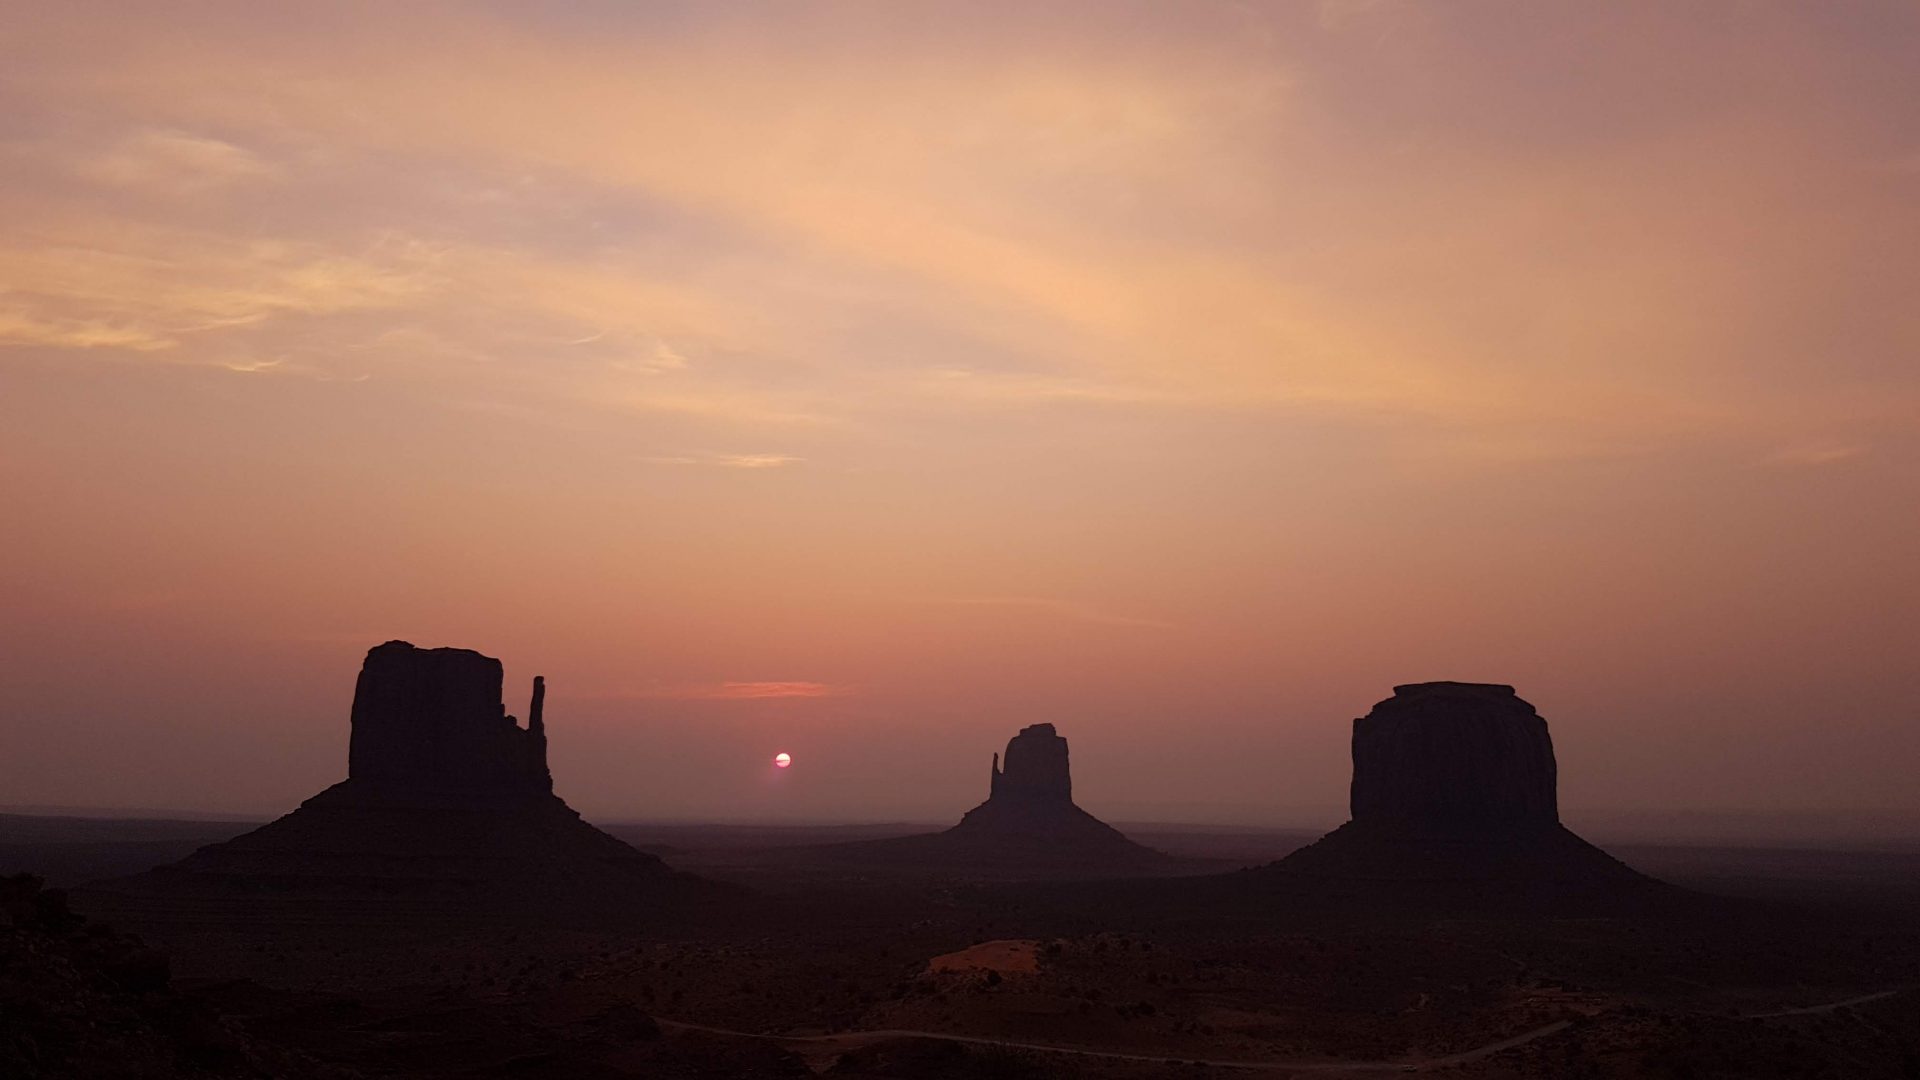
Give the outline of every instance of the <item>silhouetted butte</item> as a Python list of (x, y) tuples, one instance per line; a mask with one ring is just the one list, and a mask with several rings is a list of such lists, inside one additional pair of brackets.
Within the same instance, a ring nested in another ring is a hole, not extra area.
[(1072, 798), (1068, 743), (1049, 722), (1024, 727), (1008, 742), (1004, 757), (994, 755), (987, 800), (970, 811), (946, 835), (982, 843), (1031, 847), (1036, 843), (1102, 848), (1136, 847), (1119, 832), (1077, 806)]
[(1398, 885), (1414, 899), (1421, 884), (1498, 882), (1587, 887), (1651, 882), (1562, 826), (1557, 807), (1557, 766), (1546, 720), (1508, 685), (1450, 682), (1396, 685), (1393, 696), (1354, 722), (1352, 745), (1351, 821), (1263, 871), (1325, 879), (1377, 882), (1390, 893)]
[(348, 778), (315, 795), (286, 816), (232, 840), (203, 848), (182, 861), (105, 887), (133, 891), (245, 891), (535, 898), (550, 907), (642, 905), (702, 883), (584, 822), (552, 789), (544, 721), (544, 679), (534, 679), (527, 726), (522, 728), (502, 703), (503, 673), (500, 661), (467, 649), (418, 649), (405, 641), (390, 641), (368, 651), (352, 701)]
[(1068, 744), (1051, 723), (1037, 723), (1021, 729), (992, 761), (988, 799), (965, 814), (960, 822), (944, 832), (842, 845), (839, 850), (869, 859), (893, 860), (931, 870), (986, 877), (1094, 877), (1194, 871), (1197, 867), (1134, 842), (1073, 802)]

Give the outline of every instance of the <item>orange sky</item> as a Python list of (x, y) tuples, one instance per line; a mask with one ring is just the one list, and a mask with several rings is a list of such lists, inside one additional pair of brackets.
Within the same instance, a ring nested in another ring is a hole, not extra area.
[(359, 656), (386, 638), (474, 647), (505, 660), (514, 694), (545, 673), (559, 790), (589, 815), (797, 820), (953, 817), (984, 794), (987, 757), (1021, 724), (1051, 720), (1072, 740), (1081, 802), (1108, 816), (1287, 822), (1341, 816), (1349, 721), (1404, 680), (1512, 681), (1554, 723), (1567, 808), (1919, 815), (1920, 624), (1920, 10), (1903, 3), (1425, 5), (1392, 1), (1027, 5), (33, 5), (0, 32), (0, 604), (0, 803), (279, 811), (344, 773), (347, 708)]

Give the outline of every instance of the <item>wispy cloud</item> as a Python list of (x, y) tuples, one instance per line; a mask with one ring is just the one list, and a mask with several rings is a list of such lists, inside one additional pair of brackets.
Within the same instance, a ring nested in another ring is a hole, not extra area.
[(81, 317), (50, 317), (19, 309), (8, 310), (0, 309), (0, 346), (46, 346), (65, 349), (98, 349), (152, 352), (171, 348), (176, 342), (172, 335), (146, 327), (114, 324), (109, 322)]
[(722, 467), (741, 469), (758, 469), (781, 468), (802, 462), (804, 459), (796, 456), (779, 454), (731, 454), (719, 456), (714, 463)]
[(332, 369), (294, 361), (282, 356), (270, 358), (253, 358), (243, 357), (219, 361), (217, 366), (230, 372), (245, 375), (264, 375), (295, 378), (324, 383), (357, 383), (370, 381), (373, 377), (370, 372), (355, 372)]
[(0, 342), (76, 348), (123, 348), (146, 353), (178, 347), (186, 335), (253, 326), (279, 315), (326, 315), (405, 307), (439, 286), (435, 253), (424, 245), (384, 237), (350, 255), (318, 244), (236, 239), (205, 231), (94, 222), (69, 222), (58, 240), (7, 243), (0, 236), (0, 292), (9, 313), (0, 316)]
[(783, 468), (803, 462), (804, 458), (791, 455), (766, 453), (750, 454), (691, 454), (683, 454), (647, 456), (642, 459), (646, 464), (667, 465), (700, 466), (720, 468), (754, 470)]
[[(1743, 434), (1777, 410), (1770, 377), (1805, 361), (1746, 347), (1775, 321), (1848, 302), (1764, 273), (1727, 275), (1723, 252), (1757, 243), (1755, 266), (1785, 265), (1811, 235), (1826, 267), (1846, 269), (1880, 243), (1803, 194), (1867, 181), (1823, 174), (1825, 133), (1851, 130), (1783, 113), (1778, 132), (1727, 124), (1709, 101), (1673, 112), (1658, 130), (1594, 143), (1570, 131), (1509, 139), (1478, 59), (1498, 36), (1456, 33), (1450, 17), (1391, 0), (1328, 0), (1289, 12), (1239, 11), (1235, 26), (1391, 28), (1406, 65), (1449, 74), (1428, 89), (1458, 105), (1461, 154), (1436, 151), (1372, 113), (1333, 125), (1318, 110), (1339, 106), (1341, 49), (1367, 48), (1368, 33), (1331, 33), (1317, 50), (1286, 50), (1287, 34), (1167, 35), (1144, 54), (1124, 35), (1060, 44), (1042, 19), (1005, 63), (981, 64), (972, 39), (894, 24), (836, 28), (845, 56), (782, 47), (723, 20), (665, 30), (609, 17), (607, 36), (573, 36), (536, 17), (453, 17), (431, 6), (322, 29), (325, 48), (294, 43), (268, 15), (194, 27), (186, 50), (174, 21), (138, 14), (89, 30), (85, 63), (19, 65), (20, 102), (61, 101), (89, 116), (84, 132), (44, 149), (101, 186), (276, 194), (271, 237), (225, 221), (156, 241), (141, 199), (80, 213), (64, 191), (8, 196), (0, 217), (37, 222), (32, 234), (0, 235), (7, 341), (161, 354), (187, 334), (298, 333), (329, 348), (323, 322), (383, 311), (448, 345), (394, 360), (459, 368), (461, 394), (546, 395), (708, 428), (893, 426), (894, 438), (930, 407), (978, 413), (1056, 403), (1112, 408), (1312, 410), (1342, 418), (1391, 413), (1431, 422), (1425, 436), (1584, 445)], [(367, 251), (346, 240), (398, 219), (418, 229), (420, 249)], [(1887, 221), (1904, 212), (1880, 190), (1829, 201)], [(1655, 34), (1633, 34), (1637, 56), (1654, 70), (1671, 61)], [(511, 215), (449, 191), (511, 193)], [(1407, 168), (1377, 169), (1383, 153), (1418, 155)], [(290, 167), (292, 145), (326, 168)], [(423, 35), (444, 45), (429, 55), (405, 45)], [(1863, 335), (1895, 338), (1892, 314)], [(1692, 383), (1734, 372), (1708, 396)], [(1713, 283), (1691, 297), (1673, 281)]]
[(279, 167), (246, 148), (219, 139), (178, 130), (148, 129), (128, 134), (100, 152), (78, 157), (72, 168), (82, 178), (105, 185), (176, 195), (193, 194), (248, 181), (268, 180), (281, 174)]
[[(651, 346), (636, 352), (624, 351), (608, 360), (609, 366), (617, 371), (652, 375), (685, 370), (689, 365), (689, 361), (664, 341), (655, 341)], [(591, 336), (568, 343), (582, 345), (600, 342), (606, 339), (608, 331), (603, 330)]]
[(1810, 441), (1782, 447), (1767, 457), (1767, 463), (1783, 466), (1812, 467), (1836, 464), (1858, 458), (1868, 453), (1870, 448), (1867, 444), (1858, 442), (1832, 441)]
[(230, 371), (237, 373), (257, 373), (266, 372), (283, 367), (286, 363), (285, 358), (242, 360), (224, 362), (221, 366)]
[(633, 699), (651, 699), (701, 701), (743, 701), (785, 699), (811, 699), (846, 696), (850, 688), (809, 681), (726, 681), (728, 682), (651, 687), (588, 696), (608, 700)]

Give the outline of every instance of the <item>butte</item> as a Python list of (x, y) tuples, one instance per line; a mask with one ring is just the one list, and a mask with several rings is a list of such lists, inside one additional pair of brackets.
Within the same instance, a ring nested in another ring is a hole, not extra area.
[(958, 824), (942, 832), (832, 846), (837, 855), (875, 864), (888, 863), (913, 872), (1002, 879), (1075, 878), (1199, 872), (1192, 863), (1138, 844), (1073, 802), (1068, 743), (1049, 722), (1023, 727), (992, 761), (988, 799), (966, 813)]
[(1280, 861), (1246, 874), (1310, 885), (1345, 904), (1355, 894), (1388, 906), (1417, 906), (1437, 899), (1478, 896), (1523, 902), (1665, 889), (1571, 832), (1560, 822), (1557, 800), (1557, 764), (1546, 720), (1509, 685), (1430, 681), (1394, 687), (1394, 694), (1353, 723), (1350, 821)]
[(391, 641), (369, 650), (357, 681), (352, 707), (347, 777), (273, 822), (228, 841), (204, 847), (180, 862), (95, 887), (103, 891), (138, 894), (416, 899), (484, 908), (493, 900), (551, 913), (642, 909), (715, 888), (589, 825), (555, 793), (547, 763), (543, 678), (535, 677), (526, 727), (504, 711), (502, 663), (469, 649), (421, 649), (403, 641)]

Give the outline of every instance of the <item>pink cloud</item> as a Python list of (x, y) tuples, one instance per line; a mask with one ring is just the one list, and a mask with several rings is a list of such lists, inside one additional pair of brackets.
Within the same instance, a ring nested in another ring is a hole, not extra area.
[(660, 686), (595, 695), (607, 698), (718, 701), (820, 698), (843, 696), (850, 691), (845, 687), (810, 681), (788, 680), (784, 681), (738, 681)]

